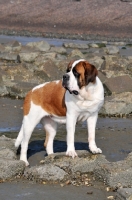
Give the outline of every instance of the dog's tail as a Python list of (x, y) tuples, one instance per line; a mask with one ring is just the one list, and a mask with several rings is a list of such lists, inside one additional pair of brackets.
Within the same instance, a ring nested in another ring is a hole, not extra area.
[(21, 143), (23, 139), (23, 123), (22, 125), (20, 131), (17, 138), (15, 142), (15, 147), (19, 147), (19, 146)]

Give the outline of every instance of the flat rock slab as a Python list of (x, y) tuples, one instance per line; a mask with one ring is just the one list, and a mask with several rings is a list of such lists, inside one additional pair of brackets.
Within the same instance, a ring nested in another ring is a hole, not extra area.
[(4, 52), (6, 53), (0, 53), (0, 59), (3, 60), (11, 61), (18, 62), (20, 61), (20, 58), (18, 54), (16, 53), (8, 53)]
[(66, 169), (64, 170), (68, 171), (70, 170), (73, 174), (78, 172), (81, 173), (92, 173), (95, 168), (98, 162), (99, 163), (103, 163), (107, 162), (104, 155), (100, 154), (92, 155), (94, 154), (88, 153), (90, 152), (83, 150), (85, 151), (78, 151), (80, 150), (76, 151), (78, 155), (79, 156), (74, 159), (73, 159), (62, 154), (54, 155), (53, 161), (52, 161), (53, 163), (61, 168)]
[(3, 135), (0, 137), (0, 150), (6, 149), (10, 149), (12, 151), (16, 153), (16, 149), (14, 145), (14, 139), (9, 138)]
[(9, 91), (10, 96), (14, 96), (13, 97), (17, 95), (19, 98), (24, 98), (29, 91), (34, 87), (36, 86), (36, 84), (27, 82), (17, 82), (17, 83), (10, 87), (7, 87), (8, 93)]
[(99, 78), (102, 82), (103, 84), (107, 79), (107, 77), (100, 71), (98, 71), (98, 76)]
[[(91, 186), (93, 178), (94, 177), (98, 179), (104, 183), (112, 188), (128, 187), (132, 187), (132, 153), (129, 153), (127, 158), (125, 160), (117, 162), (108, 162), (105, 158), (105, 156), (101, 154), (97, 154), (93, 155), (93, 154), (89, 152), (84, 150), (83, 151), (77, 150), (78, 157), (74, 159), (70, 157), (65, 155), (65, 152), (61, 153), (56, 153), (45, 157), (45, 159), (40, 161), (39, 165), (32, 167), (25, 167), (25, 163), (23, 161), (17, 160), (15, 155), (16, 151), (14, 144), (14, 140), (1, 135), (0, 140), (0, 180), (12, 180), (18, 177), (22, 177), (28, 180), (44, 183), (46, 182), (55, 183), (62, 182), (60, 183), (67, 184), (71, 183), (78, 186), (83, 185)], [(92, 174), (92, 179), (90, 178)]]
[(5, 159), (0, 158), (0, 180), (5, 180), (15, 178), (15, 176), (20, 175), (22, 175), (24, 171), (25, 167), (25, 163), (23, 161), (13, 160), (8, 160), (4, 158)]
[(67, 156), (63, 153), (56, 153), (52, 155), (45, 157), (45, 159), (40, 162), (41, 164), (40, 166), (30, 167), (32, 168), (27, 168), (24, 174), (25, 177), (29, 180), (50, 181), (54, 182), (55, 181), (63, 181), (63, 182), (67, 179), (72, 179), (72, 176), (76, 177), (77, 174), (81, 174), (87, 173), (85, 174), (92, 173), (95, 168), (98, 164), (103, 162), (103, 163), (107, 162), (107, 161), (103, 155), (94, 155), (86, 151), (77, 151), (78, 155), (79, 156), (74, 159), (71, 159), (73, 158)]
[(12, 160), (17, 159), (16, 154), (15, 152), (10, 149), (6, 148), (0, 148), (0, 158), (6, 159), (4, 158), (9, 159), (14, 159)]
[(110, 163), (111, 162), (103, 163), (99, 164), (95, 169), (94, 172), (95, 176), (102, 181), (106, 183), (105, 184), (113, 188), (127, 187), (131, 187), (132, 185), (132, 163), (131, 156), (128, 156), (128, 159), (127, 159), (123, 161), (116, 162)]
[(62, 45), (66, 48), (71, 48), (84, 49), (88, 49), (90, 47), (86, 44), (82, 44), (72, 43), (65, 43)]
[(132, 200), (132, 188), (122, 188), (120, 189), (117, 190), (116, 200)]
[(132, 92), (132, 79), (127, 75), (123, 75), (125, 76), (120, 76), (107, 79), (105, 83), (105, 87), (107, 87), (108, 91), (109, 89), (110, 94), (120, 93), (127, 92)]
[(121, 116), (124, 115), (130, 114), (132, 111), (132, 92), (125, 92), (123, 93), (122, 93), (110, 96), (105, 97), (105, 101), (103, 106), (100, 112), (102, 114), (117, 115), (117, 114)]
[(65, 178), (67, 175), (67, 173), (62, 169), (58, 167), (51, 164), (47, 164), (39, 166), (33, 167), (32, 167), (28, 169), (27, 168), (24, 174), (24, 175), (28, 180), (43, 181), (52, 181), (52, 182), (65, 180)]

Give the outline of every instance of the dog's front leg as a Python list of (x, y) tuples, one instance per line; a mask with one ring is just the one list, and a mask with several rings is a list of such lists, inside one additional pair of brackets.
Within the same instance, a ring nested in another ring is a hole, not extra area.
[(98, 153), (102, 153), (102, 150), (96, 146), (95, 137), (95, 132), (96, 124), (98, 116), (98, 113), (96, 113), (92, 114), (87, 120), (88, 130), (88, 137), (89, 147), (90, 151), (94, 154)]
[(74, 144), (74, 139), (75, 129), (77, 116), (75, 115), (72, 114), (74, 113), (68, 113), (67, 111), (66, 120), (67, 138), (67, 148), (66, 155), (71, 156), (73, 158), (77, 156), (77, 152), (76, 154)]

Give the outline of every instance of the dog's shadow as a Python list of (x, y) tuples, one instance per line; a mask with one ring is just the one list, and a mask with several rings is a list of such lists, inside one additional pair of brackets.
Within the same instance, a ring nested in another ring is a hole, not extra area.
[[(36, 141), (31, 141), (29, 144), (28, 148), (27, 157), (29, 158), (35, 154), (40, 153), (38, 152), (43, 152), (44, 155), (42, 156), (47, 156), (45, 147), (44, 146), (44, 140), (34, 140)], [(66, 142), (64, 141), (62, 141), (54, 140), (54, 146), (53, 144), (54, 149), (54, 153), (65, 152), (66, 152), (67, 146)], [(88, 144), (88, 143), (79, 142), (75, 142), (75, 149), (78, 150), (85, 150), (89, 151)], [(20, 153), (20, 147), (17, 152), (18, 156)]]

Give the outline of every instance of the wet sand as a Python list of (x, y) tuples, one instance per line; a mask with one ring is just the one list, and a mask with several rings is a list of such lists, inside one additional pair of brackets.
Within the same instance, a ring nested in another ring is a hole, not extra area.
[[(35, 200), (37, 199), (42, 200), (71, 200), (75, 199), (80, 200), (89, 200), (87, 199), (94, 200), (106, 200), (108, 196), (114, 195), (114, 193), (112, 192), (107, 192), (102, 184), (99, 187), (99, 183), (94, 186), (90, 187), (83, 186), (79, 187), (76, 187), (71, 185), (63, 187), (60, 187), (62, 186), (56, 184), (52, 185), (43, 185), (32, 183), (15, 182), (11, 183), (4, 183), (0, 184), (0, 199), (3, 200), (32, 200), (30, 199)], [(7, 191), (8, 189), (8, 193)]]
[(131, 25), (132, 17), (131, 12), (132, 2), (124, 2), (120, 0), (117, 1), (113, 0), (105, 0), (95, 1), (97, 0), (90, 1), (84, 0), (80, 1), (72, 0), (63, 1), (59, 0), (50, 1), (42, 0), (37, 1), (35, 0), (29, 1), (25, 1), (17, 0), (7, 1), (1, 0), (0, 7), (0, 33), (10, 34), (17, 35), (15, 34), (26, 35), (41, 35), (45, 37), (61, 37), (65, 38), (69, 35), (73, 38), (87, 38), (88, 35), (91, 38), (98, 38), (102, 37), (109, 38), (118, 38), (122, 39), (126, 38), (130, 39), (132, 35), (132, 23)]

